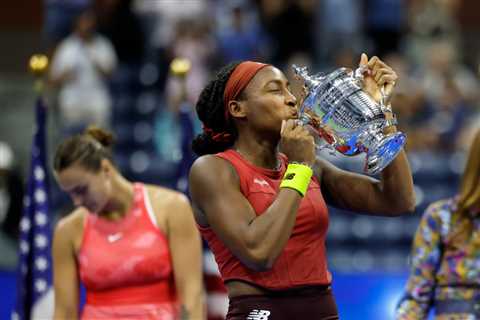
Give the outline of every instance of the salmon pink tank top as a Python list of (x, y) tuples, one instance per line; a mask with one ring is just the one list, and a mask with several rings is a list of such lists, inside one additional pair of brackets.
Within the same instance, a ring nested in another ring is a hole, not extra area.
[(81, 247), (78, 255), (79, 275), (86, 289), (86, 302), (82, 312), (82, 319), (153, 319), (172, 320), (178, 318), (179, 304), (177, 298), (173, 274), (172, 263), (167, 238), (157, 225), (153, 211), (148, 198), (147, 189), (143, 184), (134, 183), (134, 202), (132, 207), (122, 220), (116, 221), (110, 221), (93, 214), (88, 214), (85, 223)]
[[(231, 280), (240, 280), (273, 290), (279, 290), (308, 285), (325, 285), (331, 283), (331, 276), (327, 268), (325, 253), (325, 237), (328, 226), (328, 211), (321, 193), (320, 187), (316, 178), (312, 177), (306, 195), (301, 201), (292, 233), (286, 245), (270, 270), (263, 272), (257, 272), (248, 268), (224, 245), (211, 228), (199, 226), (200, 231), (207, 242), (214, 255), (224, 282)], [(283, 177), (288, 161), (285, 156), (281, 154), (281, 166), (279, 170), (271, 170), (257, 167), (247, 161), (237, 152), (233, 150), (228, 150), (215, 155), (230, 162), (237, 172), (240, 182), (240, 190), (253, 208), (257, 216), (261, 215), (274, 201), (279, 191), (279, 185)]]

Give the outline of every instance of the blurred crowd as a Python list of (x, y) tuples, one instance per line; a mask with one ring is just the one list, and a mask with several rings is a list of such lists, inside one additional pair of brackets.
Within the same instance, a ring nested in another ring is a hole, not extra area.
[[(469, 1), (453, 0), (321, 0), (280, 1), (274, 0), (236, 0), (226, 1), (206, 0), (150, 1), (89, 0), (59, 1), (47, 1), (45, 20), (45, 34), (53, 59), (50, 75), (51, 83), (59, 89), (57, 103), (66, 127), (93, 122), (110, 127), (115, 125), (115, 113), (127, 91), (115, 92), (119, 85), (129, 83), (128, 89), (134, 97), (137, 91), (152, 91), (156, 95), (154, 103), (160, 103), (164, 111), (179, 113), (180, 80), (169, 75), (169, 63), (176, 57), (189, 58), (192, 67), (186, 78), (186, 95), (183, 100), (193, 106), (200, 91), (214, 70), (230, 61), (247, 59), (271, 62), (287, 71), (293, 62), (301, 63), (316, 71), (326, 71), (338, 66), (356, 67), (361, 52), (380, 56), (396, 70), (400, 78), (394, 99), (394, 108), (400, 120), (400, 128), (409, 135), (408, 151), (420, 151), (451, 152), (464, 145), (470, 126), (474, 126), (478, 116), (478, 77), (479, 49), (468, 42), (475, 27), (469, 19)], [(127, 106), (133, 108), (135, 100)]]
[[(94, 123), (113, 130), (117, 137), (116, 162), (129, 178), (185, 189), (185, 170), (192, 156), (185, 144), (202, 128), (194, 116), (194, 106), (199, 93), (215, 70), (230, 61), (247, 59), (272, 63), (291, 75), (290, 66), (294, 63), (308, 66), (311, 71), (330, 71), (339, 66), (355, 68), (362, 52), (381, 57), (400, 75), (392, 102), (399, 121), (399, 129), (408, 135), (407, 149), (415, 178), (419, 213), (429, 202), (453, 193), (463, 164), (463, 152), (474, 129), (480, 125), (479, 75), (480, 43), (472, 41), (480, 28), (480, 21), (474, 17), (480, 6), (475, 0), (191, 0), (49, 0), (45, 2), (44, 35), (51, 59), (49, 74), (50, 104), (55, 106), (62, 135), (78, 132), (88, 124)], [(367, 239), (387, 238), (405, 248), (409, 245), (419, 217), (407, 217), (403, 224), (396, 220), (391, 227), (381, 219), (374, 220), (364, 217), (352, 218), (346, 213), (332, 214), (330, 241), (345, 249)], [(170, 72), (170, 64), (174, 58), (186, 58), (192, 63), (186, 76)], [(354, 254), (332, 250), (339, 266), (346, 266), (345, 259), (367, 262), (365, 252)], [(340, 155), (331, 159), (341, 166), (350, 166)], [(295, 93), (300, 91), (298, 83), (291, 79)], [(390, 264), (396, 267), (398, 260), (387, 258)]]

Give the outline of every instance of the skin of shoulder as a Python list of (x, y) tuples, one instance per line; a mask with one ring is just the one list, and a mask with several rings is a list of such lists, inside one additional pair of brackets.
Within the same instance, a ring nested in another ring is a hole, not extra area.
[[(190, 171), (189, 179), (191, 184), (191, 189), (195, 192), (197, 188), (200, 193), (209, 192), (210, 188), (215, 188), (216, 186), (219, 190), (222, 186), (226, 182), (232, 185), (239, 184), (239, 177), (231, 164), (227, 161), (213, 155), (205, 155), (198, 158), (193, 164)], [(191, 196), (196, 200), (201, 200), (196, 198), (194, 194)], [(195, 201), (197, 205), (202, 203)]]
[(159, 208), (173, 209), (177, 206), (182, 204), (189, 203), (187, 196), (182, 193), (178, 191), (159, 186), (153, 185), (146, 185), (152, 205), (154, 205)]
[(182, 193), (175, 190), (160, 186), (156, 185), (146, 184), (147, 189), (149, 193), (149, 195), (156, 197), (154, 198), (161, 197), (166, 197), (161, 201), (167, 201), (176, 200), (173, 198), (177, 197), (182, 196), (184, 195)]
[(211, 155), (204, 155), (195, 160), (191, 168), (189, 176), (189, 185), (195, 219), (199, 225), (205, 226), (209, 226), (205, 211), (207, 205), (213, 201), (217, 196), (222, 195), (235, 189), (240, 190), (240, 180), (236, 171), (230, 163), (224, 159)]
[(55, 234), (62, 239), (70, 241), (74, 244), (74, 241), (81, 238), (83, 231), (84, 224), (84, 220), (88, 214), (87, 210), (83, 207), (79, 207), (66, 216), (60, 219), (57, 223), (55, 229)]
[(180, 192), (164, 187), (153, 185), (146, 185), (153, 210), (158, 223), (165, 233), (168, 235), (169, 231), (169, 220), (182, 217), (177, 213), (191, 210), (190, 209), (190, 202), (187, 196)]

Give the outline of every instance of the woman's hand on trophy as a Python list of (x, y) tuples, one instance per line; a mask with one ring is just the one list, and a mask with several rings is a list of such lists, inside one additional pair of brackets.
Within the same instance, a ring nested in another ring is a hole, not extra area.
[(390, 102), (395, 85), (398, 77), (394, 70), (376, 56), (369, 59), (365, 53), (362, 53), (360, 61), (360, 66), (366, 66), (366, 70), (364, 74), (364, 90), (376, 101), (380, 103), (383, 98), (383, 104), (387, 106)]
[(306, 109), (304, 112), (308, 115), (309, 122), (308, 124), (317, 129), (320, 127), (321, 122), (321, 118), (317, 115), (316, 116), (315, 112), (310, 109)]
[(306, 127), (299, 125), (295, 120), (291, 119), (282, 121), (280, 145), (280, 151), (286, 155), (290, 161), (292, 161), (305, 164), (312, 167), (316, 158), (315, 145), (313, 137)]

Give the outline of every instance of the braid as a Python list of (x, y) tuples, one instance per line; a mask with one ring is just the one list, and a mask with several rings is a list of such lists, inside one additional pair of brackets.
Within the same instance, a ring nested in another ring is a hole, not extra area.
[(199, 118), (205, 126), (215, 133), (226, 132), (231, 136), (225, 141), (213, 141), (211, 133), (204, 132), (198, 135), (192, 142), (192, 148), (195, 153), (200, 156), (206, 154), (211, 154), (223, 151), (233, 144), (237, 137), (237, 132), (235, 126), (229, 121), (227, 122), (225, 118), (225, 108), (223, 98), (226, 84), (232, 72), (239, 63), (235, 62), (229, 64), (221, 69), (217, 74), (215, 79), (209, 82), (207, 86), (202, 91), (196, 105), (196, 111)]

